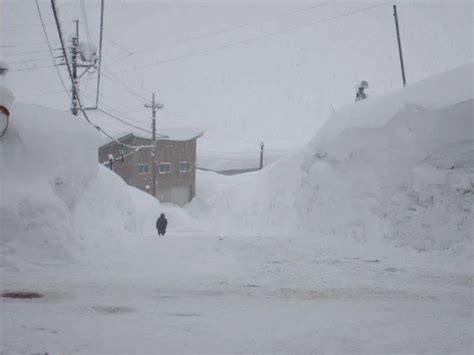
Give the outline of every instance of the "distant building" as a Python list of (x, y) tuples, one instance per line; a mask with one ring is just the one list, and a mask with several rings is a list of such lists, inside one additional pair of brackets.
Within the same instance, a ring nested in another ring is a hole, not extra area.
[[(193, 129), (169, 129), (158, 132), (157, 145), (156, 167), (157, 193), (156, 197), (162, 202), (170, 202), (180, 206), (186, 204), (195, 196), (196, 188), (196, 151), (197, 139), (202, 136), (204, 132)], [(123, 160), (116, 161), (113, 165), (113, 171), (122, 177), (126, 183), (148, 193), (152, 194), (152, 161), (151, 148), (144, 148), (133, 153), (133, 149), (127, 147), (112, 140), (99, 148), (99, 162), (108, 164), (110, 153), (115, 158), (119, 158), (123, 155)], [(149, 146), (153, 143), (151, 138), (137, 133), (129, 133), (117, 138), (118, 142), (131, 146)]]

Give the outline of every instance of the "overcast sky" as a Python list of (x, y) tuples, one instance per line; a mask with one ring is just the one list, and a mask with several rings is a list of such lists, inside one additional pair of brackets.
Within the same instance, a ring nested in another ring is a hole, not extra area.
[[(401, 78), (392, 6), (395, 2), (398, 8), (408, 84), (439, 72), (473, 62), (473, 5), (471, 1), (334, 1), (302, 2), (244, 1), (240, 2), (140, 1), (106, 0), (102, 87), (100, 100), (102, 107), (148, 129), (150, 113), (144, 109), (142, 96), (148, 99), (153, 91), (166, 107), (158, 113), (159, 126), (200, 126), (207, 132), (201, 140), (201, 150), (258, 150), (258, 143), (263, 140), (269, 149), (293, 149), (306, 143), (329, 116), (331, 112), (353, 101), (356, 84), (361, 80), (369, 81), (369, 96), (383, 95), (401, 89)], [(19, 102), (39, 103), (66, 110), (70, 104), (52, 64), (38, 16), (35, 0), (1, 0), (1, 57), (10, 64), (11, 70), (7, 79)], [(84, 1), (83, 8), (79, 0), (58, 1), (64, 33), (67, 39), (73, 30), (72, 19), (80, 18), (81, 39), (87, 39), (89, 31), (92, 42), (98, 42), (99, 20), (99, 1)], [(58, 48), (58, 38), (49, 1), (39, 1), (50, 40)], [(81, 81), (82, 96), (85, 102), (95, 95), (95, 74), (86, 74)], [(117, 122), (98, 114), (92, 114), (93, 119), (113, 133), (127, 129)], [(68, 83), (65, 68), (60, 67), (62, 78)]]

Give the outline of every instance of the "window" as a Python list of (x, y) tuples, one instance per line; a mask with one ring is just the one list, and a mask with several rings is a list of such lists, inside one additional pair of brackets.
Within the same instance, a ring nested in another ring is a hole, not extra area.
[(191, 163), (189, 162), (180, 162), (180, 172), (184, 173), (187, 172), (191, 171)]
[(149, 170), (149, 165), (147, 164), (138, 164), (138, 173), (141, 174), (148, 174), (150, 169)]
[(160, 163), (159, 166), (159, 172), (160, 174), (169, 173), (171, 172), (171, 163)]

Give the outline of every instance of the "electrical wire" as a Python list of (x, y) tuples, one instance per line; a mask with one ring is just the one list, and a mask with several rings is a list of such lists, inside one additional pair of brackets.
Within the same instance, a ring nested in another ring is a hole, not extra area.
[(32, 63), (36, 61), (48, 60), (52, 59), (49, 56), (47, 57), (34, 58), (28, 59), (17, 61), (9, 61), (8, 63), (9, 65), (13, 64), (24, 63)]
[(22, 47), (31, 46), (40, 45), (44, 45), (44, 42), (34, 42), (30, 43), (19, 44), (9, 45), (1, 45), (0, 47), (5, 48), (11, 48)]
[(148, 101), (149, 101), (149, 99), (137, 93), (131, 89), (117, 77), (116, 77), (114, 73), (109, 71), (104, 68), (103, 72), (105, 77), (110, 80), (121, 86), (126, 90), (132, 95), (143, 100)]
[[(115, 119), (123, 123), (132, 127), (151, 134), (152, 133), (151, 131), (144, 128), (136, 125), (128, 121), (123, 118), (122, 117), (128, 118), (130, 120), (134, 121), (135, 119), (120, 111), (110, 105), (105, 103), (103, 99), (101, 105), (102, 106), (104, 106), (109, 109), (106, 111), (102, 108), (98, 108), (96, 109), (100, 111), (102, 110), (104, 114), (106, 114), (110, 117)], [(84, 96), (89, 98), (92, 99), (92, 96), (87, 94), (88, 93), (83, 93)], [(167, 138), (165, 136), (161, 135), (157, 135), (164, 138)], [(142, 107), (143, 109), (143, 104), (141, 104)]]
[(326, 22), (329, 22), (340, 18), (349, 16), (368, 11), (386, 5), (388, 1), (381, 4), (373, 5), (349, 12), (321, 19), (305, 24), (296, 26), (282, 30), (238, 41), (229, 43), (219, 46), (200, 51), (193, 52), (183, 55), (162, 60), (152, 63), (139, 66), (126, 70), (121, 71), (121, 73), (130, 72), (164, 64), (171, 62), (217, 51), (240, 45), (245, 44), (258, 40), (277, 36), (281, 34), (294, 31)]
[[(2, 27), (2, 30), (7, 29), (25, 28), (36, 27), (42, 26), (42, 24), (40, 23), (36, 24), (31, 24), (21, 25), (17, 25)], [(44, 25), (51, 26), (56, 25), (53, 23), (44, 23), (46, 24)]]
[[(79, 89), (76, 84), (74, 80), (72, 72), (68, 58), (66, 54), (66, 49), (64, 43), (61, 27), (59, 19), (55, 0), (51, 0), (51, 5), (60, 41), (65, 61), (68, 71), (71, 83), (77, 93), (79, 93)], [(93, 123), (89, 118), (86, 111), (82, 105), (80, 96), (76, 95), (77, 102), (79, 111), (80, 110), (87, 122), (107, 137), (117, 143), (135, 150), (145, 147), (150, 147), (152, 146), (133, 146), (126, 144), (119, 141), (99, 126)]]
[(56, 69), (57, 74), (61, 84), (67, 96), (70, 97), (69, 91), (68, 90), (65, 84), (58, 67), (56, 64), (53, 51), (46, 28), (44, 24), (44, 20), (41, 11), (38, 1), (39, 0), (36, 0), (36, 4), (38, 13), (42, 26), (42, 27), (46, 42), (48, 46), (49, 52), (54, 65)]
[[(293, 31), (304, 27), (311, 26), (317, 23), (330, 21), (338, 18), (355, 14), (360, 12), (367, 11), (373, 8), (381, 6), (383, 4), (368, 7), (358, 10), (324, 19), (304, 25), (252, 38), (232, 43), (202, 51), (194, 52), (149, 64), (142, 65), (122, 72), (128, 72), (138, 70), (149, 67), (163, 64), (208, 53), (215, 50), (219, 50), (267, 37), (275, 36), (285, 32)], [(331, 3), (327, 2), (286, 13), (252, 22), (207, 33), (174, 42), (170, 44), (183, 42), (233, 30), (249, 26), (255, 24), (272, 20), (278, 18), (324, 6), (325, 6)], [(104, 71), (104, 75), (107, 75), (109, 80), (113, 80), (124, 88), (133, 95), (144, 100), (149, 100), (141, 95), (133, 91), (118, 78), (114, 75), (115, 73), (108, 71)], [(147, 50), (141, 50), (143, 51), (130, 52), (136, 54)]]
[(123, 46), (114, 41), (109, 40), (111, 41), (108, 42), (120, 49), (126, 52), (129, 56), (132, 52)]
[(102, 52), (103, 44), (103, 40), (104, 18), (104, 0), (101, 0), (101, 6), (100, 27), (99, 49), (98, 69), (97, 70), (98, 74), (97, 78), (97, 82), (96, 99), (95, 106), (98, 107), (99, 99), (100, 88), (101, 74)]
[(28, 71), (37, 70), (45, 69), (50, 68), (57, 67), (54, 65), (50, 65), (48, 66), (31, 67), (27, 68), (13, 69), (9, 69), (9, 71), (14, 72)]
[(16, 97), (23, 97), (40, 96), (44, 96), (51, 95), (59, 93), (64, 92), (63, 90), (55, 90), (57, 91), (43, 92), (38, 93), (24, 94), (15, 94)]
[(88, 42), (91, 42), (91, 36), (90, 32), (89, 27), (87, 16), (86, 9), (85, 5), (84, 0), (80, 0), (81, 10), (82, 18), (85, 24), (85, 29), (86, 35)]
[[(123, 159), (134, 154), (139, 151), (140, 151), (145, 148), (141, 147), (143, 148), (141, 148), (134, 150), (131, 152), (124, 155), (123, 154)], [(119, 158), (115, 158), (112, 160), (112, 164), (118, 161), (120, 161), (122, 160), (122, 156)], [(110, 165), (110, 161), (108, 161), (103, 163), (101, 164), (108, 167)]]
[(298, 13), (305, 12), (317, 8), (323, 7), (331, 4), (333, 2), (326, 2), (299, 9), (284, 13), (274, 16), (264, 18), (254, 21), (234, 26), (223, 28), (213, 31), (200, 34), (195, 36), (191, 36), (186, 38), (177, 40), (169, 43), (152, 48), (134, 51), (132, 51), (129, 55), (134, 55), (148, 52), (157, 50), (162, 48), (166, 48), (178, 45), (186, 42), (204, 38), (224, 33), (233, 31), (254, 25), (274, 20), (280, 18), (292, 15)]
[(2, 56), (6, 57), (9, 56), (24, 55), (28, 54), (43, 53), (48, 53), (48, 51), (46, 50), (38, 50), (34, 51), (29, 51), (25, 52), (13, 53), (2, 54)]
[(97, 108), (97, 112), (98, 111), (120, 122), (124, 124), (139, 130), (144, 132), (152, 134), (152, 131), (150, 130), (145, 129), (123, 119), (115, 115), (100, 108)]

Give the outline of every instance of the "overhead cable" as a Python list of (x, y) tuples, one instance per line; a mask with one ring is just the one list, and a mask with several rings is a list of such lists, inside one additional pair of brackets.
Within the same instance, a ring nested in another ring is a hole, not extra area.
[(284, 13), (274, 16), (264, 18), (254, 21), (234, 26), (227, 27), (193, 36), (181, 39), (165, 44), (152, 48), (144, 49), (130, 52), (129, 56), (132, 55), (144, 53), (181, 44), (186, 42), (204, 38), (224, 33), (233, 31), (254, 25), (274, 20), (280, 18), (292, 15), (297, 13), (304, 12), (317, 8), (323, 7), (331, 4), (333, 2), (326, 2), (324, 3), (316, 4), (311, 6)]
[(38, 0), (36, 0), (36, 4), (38, 13), (42, 26), (43, 31), (45, 38), (53, 64), (56, 69), (57, 74), (61, 84), (65, 92), (68, 97), (70, 96), (69, 92), (65, 84), (61, 75), (58, 67), (56, 64), (53, 51), (46, 28), (44, 24), (44, 22)]
[(325, 18), (305, 24), (292, 27), (282, 30), (238, 41), (229, 43), (219, 46), (200, 51), (193, 52), (183, 55), (157, 61), (152, 63), (134, 67), (130, 69), (121, 71), (121, 73), (139, 70), (154, 66), (157, 66), (171, 62), (196, 56), (209, 53), (220, 50), (256, 41), (258, 40), (277, 36), (285, 33), (294, 31), (326, 22), (368, 11), (385, 5), (389, 2), (383, 2), (385, 3), (370, 6), (360, 9)]
[[(57, 8), (55, 0), (51, 0), (51, 4), (60, 41), (69, 75), (72, 85), (75, 86), (76, 91), (79, 92), (78, 88), (74, 80), (68, 58), (66, 54), (66, 49), (64, 43), (61, 26), (57, 12)], [(150, 146), (134, 146), (123, 143), (119, 141), (99, 126), (93, 123), (89, 118), (86, 111), (83, 106), (79, 95), (77, 95), (78, 107), (81, 112), (88, 123), (94, 127), (103, 134), (110, 139), (121, 145), (137, 150), (146, 147), (152, 147)]]

